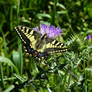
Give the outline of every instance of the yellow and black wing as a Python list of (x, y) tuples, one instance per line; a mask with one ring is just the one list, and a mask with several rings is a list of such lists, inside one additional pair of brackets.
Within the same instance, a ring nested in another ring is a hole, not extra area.
[(39, 58), (47, 56), (49, 54), (58, 53), (67, 51), (67, 50), (66, 46), (62, 43), (54, 39), (49, 38), (45, 35), (47, 34), (44, 35), (41, 35), (41, 34), (35, 31), (28, 27), (20, 26), (16, 27), (15, 28), (15, 29), (17, 33), (21, 39), (23, 43), (23, 44), (25, 47), (27, 51), (27, 53), (31, 54)]

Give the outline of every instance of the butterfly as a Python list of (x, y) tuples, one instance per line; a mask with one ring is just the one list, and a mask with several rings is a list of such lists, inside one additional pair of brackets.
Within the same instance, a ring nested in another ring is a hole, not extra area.
[(68, 50), (67, 49), (65, 45), (57, 40), (56, 39), (48, 38), (46, 34), (43, 35), (39, 33), (28, 27), (24, 26), (19, 26), (15, 27), (15, 30), (22, 41), (24, 47), (26, 52), (29, 54), (39, 58), (45, 57), (49, 55), (49, 54), (58, 53), (64, 52)]

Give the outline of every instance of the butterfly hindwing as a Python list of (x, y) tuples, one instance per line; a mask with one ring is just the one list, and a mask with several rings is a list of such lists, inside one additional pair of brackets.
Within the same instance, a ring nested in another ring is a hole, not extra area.
[(27, 52), (28, 53), (33, 55), (39, 58), (47, 56), (49, 54), (55, 53), (64, 52), (67, 50), (66, 46), (60, 42), (54, 39), (48, 38), (46, 34), (45, 35), (41, 35), (41, 34), (35, 31), (28, 27), (20, 26), (16, 27), (15, 28), (15, 29), (17, 33), (22, 41), (25, 48)]

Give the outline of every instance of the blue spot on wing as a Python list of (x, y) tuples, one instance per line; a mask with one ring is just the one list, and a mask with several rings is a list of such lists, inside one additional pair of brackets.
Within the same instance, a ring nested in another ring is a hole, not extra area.
[(49, 54), (46, 52), (42, 52), (44, 53), (38, 52), (32, 48), (31, 47), (31, 46), (25, 44), (24, 46), (26, 47), (28, 53), (33, 55), (33, 53), (37, 52), (38, 53), (37, 56), (39, 58), (45, 57)]

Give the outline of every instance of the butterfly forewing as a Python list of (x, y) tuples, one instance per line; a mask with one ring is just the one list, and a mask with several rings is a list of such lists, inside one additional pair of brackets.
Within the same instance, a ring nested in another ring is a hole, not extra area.
[(46, 42), (46, 48), (43, 50), (46, 51), (49, 53), (53, 53), (51, 54), (55, 53), (58, 53), (67, 51), (67, 50), (66, 46), (62, 43), (56, 40), (52, 40), (51, 42), (51, 39), (49, 43), (49, 40), (47, 44)]

